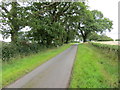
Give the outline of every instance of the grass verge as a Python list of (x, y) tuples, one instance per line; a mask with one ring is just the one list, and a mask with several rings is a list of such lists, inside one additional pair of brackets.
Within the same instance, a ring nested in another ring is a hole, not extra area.
[(40, 65), (52, 58), (58, 54), (62, 52), (71, 46), (71, 44), (66, 44), (68, 45), (64, 45), (58, 48), (49, 49), (44, 51), (42, 51), (39, 53), (33, 55), (27, 56), (21, 59), (15, 60), (17, 59), (13, 60), (12, 61), (12, 62), (7, 63), (3, 63), (2, 66), (2, 87), (4, 87), (9, 84), (13, 82), (24, 75), (31, 71)]
[[(91, 45), (87, 44), (80, 44), (78, 47), (78, 51), (76, 57), (76, 58), (73, 69), (70, 85), (69, 87), (72, 88), (113, 88), (118, 87), (118, 60), (112, 59), (114, 58), (109, 58), (102, 50), (95, 47)], [(114, 57), (118, 57), (116, 56), (118, 55), (114, 56)]]

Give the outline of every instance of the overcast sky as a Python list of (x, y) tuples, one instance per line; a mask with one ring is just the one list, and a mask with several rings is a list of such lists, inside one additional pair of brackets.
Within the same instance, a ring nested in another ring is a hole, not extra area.
[[(118, 3), (120, 0), (88, 0), (88, 5), (91, 7), (88, 9), (93, 10), (95, 9), (101, 11), (104, 15), (106, 17), (113, 21), (113, 28), (111, 32), (106, 32), (106, 35), (114, 39), (117, 39), (118, 37)], [(10, 41), (10, 37), (9, 39), (5, 40), (6, 41)], [(1, 34), (0, 36), (0, 40), (2, 40)]]
[(88, 0), (88, 5), (89, 5), (91, 10), (97, 9), (97, 10), (101, 11), (104, 15), (106, 17), (113, 21), (113, 30), (112, 28), (111, 32), (107, 32), (107, 34), (106, 32), (107, 36), (114, 38), (112, 39), (117, 39), (118, 37), (118, 3), (120, 0)]

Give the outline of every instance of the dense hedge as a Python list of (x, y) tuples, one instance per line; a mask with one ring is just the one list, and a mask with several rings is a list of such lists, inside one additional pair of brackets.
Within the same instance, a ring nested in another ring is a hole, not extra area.
[(21, 43), (14, 45), (16, 44), (6, 43), (2, 43), (2, 48), (1, 46), (2, 52), (2, 61), (7, 61), (18, 56), (26, 56), (32, 53), (36, 53), (43, 49), (47, 48), (39, 45), (40, 44), (33, 43), (25, 44)]
[(112, 39), (105, 40), (103, 39), (99, 39), (96, 41), (115, 41)]
[(116, 45), (109, 45), (97, 43), (91, 43), (92, 45), (98, 48), (100, 48), (106, 50), (113, 51), (118, 54), (119, 54), (120, 48), (120, 46)]
[(120, 39), (116, 39), (115, 41), (120, 41)]

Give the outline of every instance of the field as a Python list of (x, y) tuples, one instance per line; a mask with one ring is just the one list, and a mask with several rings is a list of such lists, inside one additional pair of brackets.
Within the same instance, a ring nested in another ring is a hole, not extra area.
[(118, 41), (105, 41), (101, 42), (94, 42), (97, 43), (105, 44), (112, 45), (120, 45), (120, 42)]
[(74, 66), (71, 79), (70, 88), (113, 88), (118, 87), (118, 63), (117, 54), (114, 54), (113, 56), (109, 55), (113, 53), (115, 52), (110, 52), (109, 54), (107, 53), (107, 55), (105, 54), (107, 51), (108, 53), (108, 51), (98, 48), (95, 47), (90, 44), (80, 44), (78, 48), (78, 50), (76, 58), (74, 65)]

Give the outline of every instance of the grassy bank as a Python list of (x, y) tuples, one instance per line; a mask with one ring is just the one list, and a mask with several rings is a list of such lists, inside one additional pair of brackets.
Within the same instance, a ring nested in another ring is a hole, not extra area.
[(107, 55), (104, 53), (103, 49), (99, 49), (91, 45), (87, 44), (80, 44), (78, 48), (78, 53), (77, 51), (76, 59), (75, 61), (73, 70), (70, 84), (70, 88), (109, 88), (118, 87), (118, 64), (117, 55), (112, 58), (111, 58)]
[(11, 61), (12, 62), (7, 63), (3, 63), (2, 68), (2, 83), (3, 87), (4, 87), (9, 84), (11, 83), (22, 76), (34, 69), (38, 66), (42, 64), (53, 57), (62, 52), (71, 46), (70, 45), (69, 43), (68, 45), (64, 45), (58, 48), (48, 49), (50, 50), (45, 50), (37, 54), (32, 55), (28, 56), (25, 57), (21, 59), (17, 59), (16, 61), (16, 59)]

